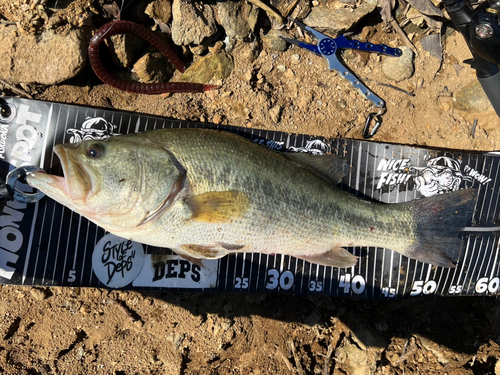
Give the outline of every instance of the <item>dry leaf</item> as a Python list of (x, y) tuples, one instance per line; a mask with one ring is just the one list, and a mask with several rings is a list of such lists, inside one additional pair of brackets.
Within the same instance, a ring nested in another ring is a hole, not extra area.
[(411, 5), (421, 13), (430, 16), (444, 17), (444, 15), (442, 11), (435, 6), (433, 4), (430, 0), (407, 0)]
[(377, 3), (377, 7), (383, 20), (385, 24), (388, 24), (394, 19), (392, 13), (394, 9), (395, 5), (395, 0), (378, 0)]

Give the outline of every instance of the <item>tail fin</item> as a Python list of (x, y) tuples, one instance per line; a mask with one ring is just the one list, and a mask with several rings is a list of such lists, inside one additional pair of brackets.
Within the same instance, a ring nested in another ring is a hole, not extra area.
[(416, 241), (406, 254), (410, 257), (426, 263), (444, 267), (454, 268), (453, 260), (457, 257), (460, 243), (458, 236), (461, 230), (467, 225), (467, 221), (472, 217), (474, 206), (476, 202), (477, 190), (473, 189), (466, 189), (451, 193), (418, 200), (408, 204), (416, 221)]

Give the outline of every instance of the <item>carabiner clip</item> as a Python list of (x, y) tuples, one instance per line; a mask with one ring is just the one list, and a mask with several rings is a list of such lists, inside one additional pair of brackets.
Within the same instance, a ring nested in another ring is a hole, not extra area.
[(14, 199), (22, 203), (35, 203), (46, 195), (43, 192), (31, 193), (26, 193), (19, 190), (15, 187), (16, 182), (21, 178), (26, 177), (30, 173), (38, 171), (41, 171), (41, 169), (35, 166), (28, 165), (17, 168), (13, 170), (7, 175), (6, 180), (5, 187), (8, 193), (7, 194), (3, 194), (5, 199), (9, 200)]
[[(386, 108), (385, 106), (380, 109), (378, 113), (370, 113), (367, 118), (364, 129), (363, 130), (362, 137), (366, 139), (373, 137), (376, 133), (382, 124), (382, 118), (381, 116), (386, 113)], [(369, 132), (370, 126), (370, 125), (373, 119), (375, 119), (375, 124), (372, 130), (370, 131)]]

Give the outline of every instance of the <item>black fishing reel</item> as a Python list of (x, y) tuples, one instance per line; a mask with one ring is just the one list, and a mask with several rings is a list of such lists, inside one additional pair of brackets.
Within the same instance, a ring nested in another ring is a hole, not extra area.
[(500, 116), (500, 10), (500, 1), (489, 0), (481, 2), (470, 3), (466, 0), (443, 0), (443, 3), (451, 19), (457, 28), (464, 37), (473, 55), (473, 59), (471, 65), (476, 71), (477, 78), (495, 110), (498, 116)]

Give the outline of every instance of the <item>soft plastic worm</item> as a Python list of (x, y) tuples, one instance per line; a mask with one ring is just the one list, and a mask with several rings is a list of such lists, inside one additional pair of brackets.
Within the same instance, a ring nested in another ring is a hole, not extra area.
[(130, 93), (147, 94), (158, 94), (170, 92), (201, 92), (218, 88), (220, 86), (183, 82), (147, 83), (126, 82), (115, 77), (108, 72), (101, 63), (99, 51), (99, 47), (104, 40), (116, 34), (132, 33), (144, 39), (157, 49), (171, 61), (180, 72), (184, 72), (185, 68), (183, 64), (171, 47), (160, 39), (151, 31), (145, 27), (135, 23), (127, 21), (115, 21), (102, 26), (91, 39), (88, 50), (90, 63), (94, 72), (104, 83)]

